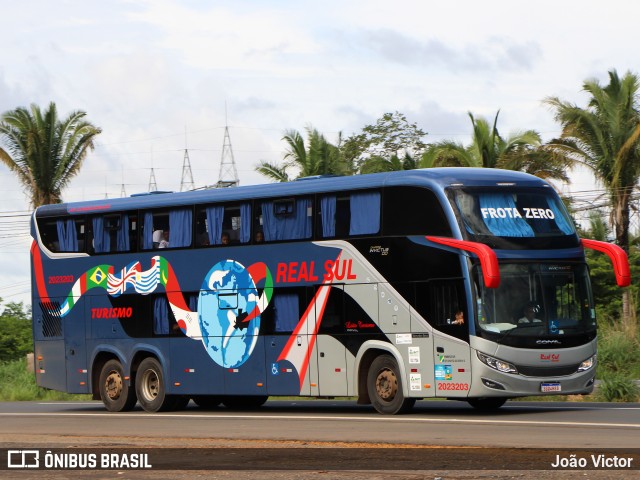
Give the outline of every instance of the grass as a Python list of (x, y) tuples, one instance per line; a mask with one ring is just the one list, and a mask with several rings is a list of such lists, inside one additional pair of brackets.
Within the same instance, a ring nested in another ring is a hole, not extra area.
[(83, 395), (69, 394), (43, 388), (36, 386), (35, 379), (35, 375), (32, 371), (28, 371), (26, 360), (22, 359), (0, 363), (0, 401), (22, 401), (45, 400), (90, 400), (92, 395)]

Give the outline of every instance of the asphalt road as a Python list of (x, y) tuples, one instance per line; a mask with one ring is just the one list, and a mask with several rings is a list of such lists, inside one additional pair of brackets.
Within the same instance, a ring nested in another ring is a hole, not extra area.
[[(184, 411), (150, 414), (138, 409), (125, 413), (110, 413), (98, 402), (0, 402), (0, 448), (61, 451), (126, 453), (150, 451), (156, 468), (154, 474), (124, 469), (127, 478), (192, 478), (202, 475), (207, 478), (304, 478), (326, 472), (321, 478), (359, 478), (356, 471), (364, 471), (362, 478), (397, 478), (412, 478), (413, 472), (423, 472), (417, 478), (436, 478), (442, 470), (448, 474), (439, 478), (481, 478), (493, 468), (495, 478), (546, 478), (570, 478), (579, 472), (572, 468), (554, 469), (550, 466), (558, 457), (590, 459), (590, 455), (610, 457), (624, 454), (633, 459), (630, 467), (589, 470), (579, 478), (639, 478), (640, 454), (640, 404), (555, 403), (551, 402), (509, 402), (495, 413), (481, 413), (461, 402), (419, 401), (410, 415), (382, 416), (369, 407), (356, 405), (351, 401), (310, 400), (306, 401), (270, 401), (257, 411), (234, 411), (221, 407), (205, 411), (192, 404)], [(38, 471), (37, 478), (77, 478), (78, 471)], [(101, 478), (106, 472), (83, 471), (83, 478)], [(30, 472), (0, 471), (17, 478)], [(304, 475), (288, 477), (292, 470), (304, 470)], [(532, 470), (539, 470), (537, 476), (525, 477)]]

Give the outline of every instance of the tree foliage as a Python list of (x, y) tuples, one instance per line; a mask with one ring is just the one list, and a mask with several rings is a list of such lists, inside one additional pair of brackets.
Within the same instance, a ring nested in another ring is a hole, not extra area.
[(94, 149), (94, 138), (102, 131), (85, 120), (86, 112), (76, 111), (59, 121), (56, 106), (52, 101), (44, 112), (37, 105), (32, 104), (29, 109), (22, 107), (4, 113), (0, 118), (0, 140), (6, 147), (0, 149), (0, 160), (16, 174), (28, 193), (31, 205), (35, 207), (45, 204), (60, 203), (62, 191), (79, 171), (89, 149)]
[[(375, 125), (366, 125), (360, 133), (352, 135), (345, 140), (341, 148), (344, 159), (348, 164), (353, 165), (356, 170), (360, 170), (367, 160), (378, 158), (392, 163), (394, 158), (419, 157), (427, 146), (422, 139), (428, 134), (420, 129), (416, 123), (410, 123), (404, 114), (397, 112), (391, 113), (386, 113), (378, 119)], [(375, 160), (367, 166), (368, 173), (372, 173), (374, 165), (378, 164), (383, 169), (388, 167), (383, 161)], [(388, 170), (376, 170), (380, 171), (390, 171)]]
[(472, 113), (468, 112), (473, 132), (471, 144), (467, 146), (450, 140), (446, 140), (429, 145), (422, 157), (421, 166), (427, 168), (442, 166), (492, 168), (501, 168), (526, 172), (541, 178), (568, 181), (567, 170), (571, 163), (567, 157), (543, 147), (540, 134), (533, 130), (528, 130), (514, 133), (506, 137), (500, 135), (497, 126), (499, 110), (491, 123), (481, 117), (476, 118)]
[(287, 144), (287, 149), (284, 156), (284, 163), (280, 165), (263, 161), (256, 167), (256, 171), (273, 181), (284, 182), (299, 178), (317, 175), (342, 175), (351, 173), (344, 161), (339, 147), (330, 143), (317, 129), (307, 128), (307, 143), (298, 131), (292, 130), (285, 132), (283, 139)]
[(621, 79), (614, 69), (609, 72), (609, 84), (603, 86), (595, 79), (584, 81), (583, 89), (590, 97), (586, 109), (562, 100), (557, 97), (549, 97), (544, 101), (553, 109), (555, 118), (562, 126), (561, 138), (550, 142), (550, 146), (563, 155), (568, 156), (592, 169), (596, 177), (601, 180), (608, 192), (612, 206), (612, 218), (617, 244), (628, 252), (629, 246), (629, 217), (631, 196), (638, 183), (640, 176), (640, 109), (639, 80), (637, 75), (627, 72)]
[(32, 326), (30, 310), (21, 303), (10, 302), (5, 305), (3, 312), (0, 315), (0, 362), (15, 360), (22, 358), (28, 353), (33, 351)]

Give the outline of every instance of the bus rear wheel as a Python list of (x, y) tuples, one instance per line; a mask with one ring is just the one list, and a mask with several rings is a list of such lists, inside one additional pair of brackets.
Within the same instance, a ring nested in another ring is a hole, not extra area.
[(379, 356), (374, 359), (369, 369), (367, 377), (367, 387), (370, 400), (376, 410), (382, 414), (396, 414), (408, 412), (412, 408), (415, 403), (416, 399), (412, 398), (405, 398), (402, 387), (402, 382), (396, 360), (392, 356), (384, 354)]
[(484, 411), (495, 410), (501, 407), (505, 403), (507, 399), (503, 398), (495, 397), (484, 397), (480, 398), (470, 398), (467, 400), (470, 405), (476, 409)]
[(116, 412), (129, 411), (136, 405), (136, 395), (133, 386), (129, 385), (125, 378), (123, 367), (118, 360), (113, 359), (106, 362), (101, 371), (99, 379), (99, 389), (100, 397), (108, 411)]
[[(181, 401), (184, 397), (167, 395), (162, 367), (158, 361), (152, 357), (146, 357), (139, 365), (136, 375), (135, 385), (137, 397), (140, 404), (145, 411), (152, 412), (165, 411), (172, 410), (180, 406)], [(187, 404), (182, 404), (183, 408)]]

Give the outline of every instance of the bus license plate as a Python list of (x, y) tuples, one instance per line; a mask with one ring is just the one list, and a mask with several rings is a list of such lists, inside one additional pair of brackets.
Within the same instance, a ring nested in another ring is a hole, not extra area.
[(559, 383), (542, 383), (541, 386), (541, 391), (544, 392), (560, 392), (561, 390), (561, 384)]

